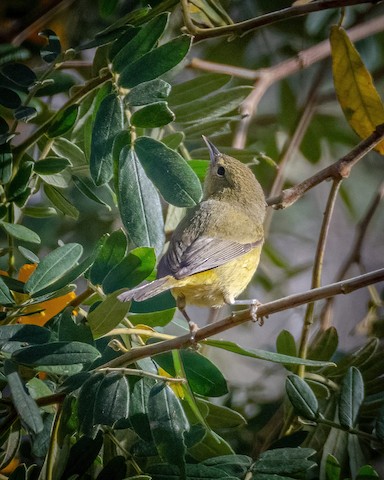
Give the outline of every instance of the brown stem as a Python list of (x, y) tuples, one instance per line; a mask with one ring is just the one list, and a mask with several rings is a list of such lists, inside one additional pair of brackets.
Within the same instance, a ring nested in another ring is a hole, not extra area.
[(325, 0), (321, 2), (313, 2), (298, 6), (294, 6), (265, 14), (261, 16), (244, 21), (223, 26), (211, 28), (199, 28), (193, 23), (189, 13), (188, 4), (188, 0), (181, 0), (181, 4), (182, 8), (185, 25), (190, 34), (195, 35), (195, 41), (199, 41), (204, 39), (226, 35), (243, 35), (259, 28), (281, 21), (315, 12), (333, 8), (337, 8), (368, 3), (371, 3), (371, 0)]
[[(234, 314), (224, 319), (208, 325), (199, 329), (196, 333), (194, 341), (191, 341), (191, 337), (189, 333), (172, 339), (141, 347), (134, 348), (128, 352), (123, 354), (119, 357), (99, 367), (100, 368), (112, 368), (131, 364), (137, 360), (175, 349), (185, 348), (195, 344), (195, 343), (249, 321), (253, 319), (250, 310), (245, 310)], [(257, 312), (258, 317), (265, 318), (274, 313), (282, 311), (312, 302), (318, 300), (328, 298), (335, 295), (351, 293), (353, 291), (384, 280), (384, 268), (363, 275), (315, 289), (281, 298), (277, 300), (260, 305)]]
[(352, 167), (379, 143), (384, 139), (384, 123), (377, 126), (374, 132), (368, 137), (355, 146), (350, 152), (334, 163), (313, 175), (299, 184), (287, 189), (283, 190), (279, 196), (267, 198), (267, 204), (277, 209), (281, 209), (290, 206), (303, 196), (307, 191), (326, 180), (331, 179), (340, 179), (347, 178), (350, 174)]
[[(341, 179), (334, 179), (331, 190), (330, 190), (318, 241), (312, 274), (312, 281), (311, 288), (319, 288), (321, 284), (322, 269), (326, 243), (328, 237), (329, 227), (338, 193), (341, 182)], [(314, 302), (308, 303), (304, 319), (304, 322), (301, 334), (299, 349), (299, 357), (304, 359), (307, 358), (308, 347), (310, 331), (314, 320)], [(305, 374), (305, 366), (301, 364), (298, 368), (298, 373), (303, 379)]]
[[(359, 263), (360, 261), (362, 246), (370, 223), (380, 203), (384, 197), (384, 183), (382, 183), (370, 204), (365, 214), (358, 224), (355, 238), (350, 251), (340, 268), (336, 276), (336, 281), (342, 280), (353, 263)], [(330, 319), (332, 307), (334, 302), (334, 298), (329, 298), (325, 303), (320, 316), (322, 331), (328, 328), (330, 324)]]

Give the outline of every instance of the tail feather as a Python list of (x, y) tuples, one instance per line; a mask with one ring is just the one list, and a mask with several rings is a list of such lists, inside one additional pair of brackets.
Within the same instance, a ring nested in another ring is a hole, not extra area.
[(139, 301), (143, 301), (157, 295), (170, 289), (173, 285), (171, 281), (173, 277), (167, 276), (155, 280), (149, 283), (132, 289), (122, 293), (117, 297), (119, 301), (123, 302), (127, 302), (132, 300)]

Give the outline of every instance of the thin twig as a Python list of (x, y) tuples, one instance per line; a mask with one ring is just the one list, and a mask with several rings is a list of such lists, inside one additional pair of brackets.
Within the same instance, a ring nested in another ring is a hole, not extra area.
[[(357, 226), (356, 233), (350, 252), (341, 266), (335, 278), (335, 281), (339, 281), (344, 278), (349, 268), (355, 263), (360, 263), (362, 247), (370, 223), (380, 203), (384, 197), (384, 183), (382, 183), (372, 200), (365, 214), (358, 224)], [(334, 298), (329, 298), (325, 303), (320, 316), (321, 326), (321, 330), (326, 330), (330, 324), (330, 313), (334, 302)]]
[[(115, 359), (99, 367), (100, 368), (118, 367), (130, 364), (140, 359), (144, 358), (175, 349), (185, 348), (196, 344), (195, 343), (249, 321), (253, 319), (250, 310), (245, 310), (234, 314), (224, 319), (208, 325), (199, 329), (196, 333), (194, 342), (188, 332), (186, 335), (176, 337), (173, 339), (160, 342), (142, 347), (135, 348)], [(260, 318), (265, 318), (272, 314), (302, 305), (306, 304), (310, 302), (327, 298), (335, 295), (352, 293), (353, 291), (384, 280), (384, 267), (373, 272), (329, 285), (304, 292), (288, 296), (259, 306), (257, 313)]]
[[(341, 179), (334, 179), (329, 195), (324, 215), (317, 246), (312, 273), (312, 279), (311, 288), (319, 288), (321, 284), (322, 270), (326, 244), (328, 236), (330, 223), (333, 213), (336, 200), (341, 182)], [(298, 356), (303, 359), (307, 358), (309, 336), (314, 319), (314, 302), (307, 303), (307, 305), (299, 346), (299, 352)], [(305, 366), (301, 364), (298, 368), (298, 373), (303, 379), (305, 374)]]
[(181, 4), (182, 8), (185, 25), (188, 32), (195, 36), (195, 41), (226, 35), (237, 35), (241, 36), (259, 28), (281, 21), (319, 11), (346, 6), (358, 5), (368, 3), (372, 3), (371, 0), (326, 0), (319, 2), (313, 2), (298, 6), (294, 6), (269, 13), (244, 21), (223, 26), (210, 28), (201, 28), (195, 25), (190, 17), (189, 10), (188, 0), (181, 0)]
[(123, 375), (130, 375), (142, 377), (147, 377), (167, 382), (172, 383), (184, 383), (186, 382), (185, 378), (176, 378), (164, 376), (141, 370), (130, 368), (122, 368), (116, 367), (118, 368), (98, 368), (97, 371), (102, 372), (107, 374), (111, 372), (117, 372)]
[[(316, 76), (309, 92), (305, 99), (303, 111), (302, 111), (292, 136), (289, 136), (283, 149), (278, 162), (278, 170), (270, 192), (270, 196), (275, 196), (280, 192), (284, 184), (286, 173), (286, 168), (290, 160), (299, 147), (306, 132), (314, 113), (317, 102), (317, 95), (319, 86), (323, 77), (324, 69), (321, 69)], [(268, 233), (270, 226), (274, 210), (268, 208), (264, 223), (264, 228), (265, 236), (268, 237)]]
[[(216, 73), (221, 73), (249, 80), (256, 81), (254, 88), (250, 94), (243, 102), (241, 108), (241, 113), (242, 119), (239, 123), (235, 138), (236, 140), (233, 146), (237, 148), (244, 148), (250, 123), (257, 110), (258, 105), (266, 92), (272, 85), (330, 56), (330, 44), (328, 39), (319, 43), (276, 65), (266, 68), (254, 70), (216, 63), (198, 59), (192, 59), (189, 66), (193, 68)], [(351, 28), (347, 31), (350, 39), (354, 42), (376, 34), (384, 30), (384, 16), (382, 15)]]
[(283, 190), (279, 196), (267, 198), (267, 204), (276, 209), (281, 209), (290, 206), (303, 196), (307, 191), (326, 180), (333, 179), (340, 179), (347, 178), (350, 174), (352, 168), (359, 161), (380, 142), (384, 139), (384, 123), (377, 126), (374, 132), (368, 137), (355, 146), (350, 152), (331, 165), (321, 170), (312, 176), (300, 183), (290, 188)]

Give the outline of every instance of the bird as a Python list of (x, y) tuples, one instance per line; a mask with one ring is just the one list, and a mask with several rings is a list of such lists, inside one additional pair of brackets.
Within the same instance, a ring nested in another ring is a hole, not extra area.
[(120, 301), (125, 302), (134, 300), (140, 302), (169, 290), (175, 298), (177, 307), (188, 321), (192, 340), (198, 328), (186, 312), (186, 305), (218, 308), (224, 305), (249, 305), (257, 308), (258, 301), (254, 299), (236, 300), (249, 284), (258, 266), (264, 239), (263, 223), (265, 216), (267, 205), (262, 187), (249, 167), (231, 156), (221, 153), (213, 143), (203, 136), (209, 150), (210, 162), (204, 184), (203, 197), (200, 203), (189, 209), (172, 234), (168, 247), (158, 264), (156, 280), (121, 293), (118, 297)]

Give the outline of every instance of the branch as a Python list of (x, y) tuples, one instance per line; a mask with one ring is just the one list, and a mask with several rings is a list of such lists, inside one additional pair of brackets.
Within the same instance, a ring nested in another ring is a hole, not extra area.
[[(212, 323), (198, 330), (195, 335), (195, 340), (191, 342), (190, 333), (164, 341), (142, 347), (134, 348), (130, 351), (107, 363), (97, 368), (114, 368), (130, 364), (140, 359), (148, 357), (171, 350), (184, 348), (195, 345), (195, 342), (202, 341), (206, 338), (220, 333), (251, 320), (252, 318), (250, 310), (243, 310), (217, 322)], [(312, 302), (341, 294), (347, 294), (367, 286), (384, 280), (384, 268), (370, 272), (370, 273), (332, 284), (323, 287), (292, 295), (270, 302), (260, 305), (257, 312), (259, 318), (267, 317), (272, 314)]]
[(189, 12), (188, 0), (181, 0), (183, 15), (187, 31), (195, 37), (195, 41), (226, 35), (235, 35), (242, 36), (256, 29), (281, 21), (319, 11), (330, 9), (363, 4), (368, 3), (372, 3), (372, 0), (326, 0), (319, 2), (314, 2), (299, 6), (294, 6), (269, 13), (247, 20), (241, 22), (223, 26), (211, 28), (201, 28), (196, 26), (191, 19)]
[(354, 165), (359, 161), (380, 142), (384, 139), (384, 123), (377, 126), (375, 130), (370, 136), (363, 140), (346, 155), (334, 163), (313, 175), (299, 184), (287, 189), (283, 190), (280, 195), (267, 199), (267, 204), (276, 209), (282, 209), (290, 206), (303, 196), (306, 192), (315, 186), (326, 180), (333, 179), (343, 179), (348, 177)]

